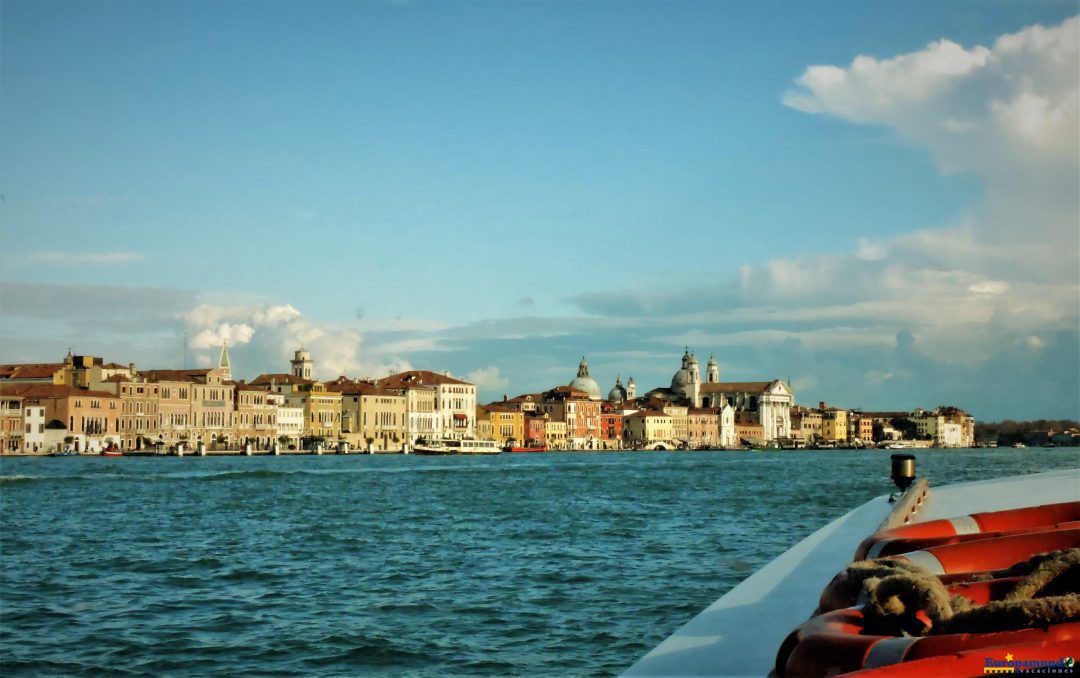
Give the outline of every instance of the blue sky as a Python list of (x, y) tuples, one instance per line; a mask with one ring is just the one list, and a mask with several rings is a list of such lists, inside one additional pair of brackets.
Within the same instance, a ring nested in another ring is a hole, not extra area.
[[(67, 348), (152, 367), (178, 364), (186, 329), (192, 362), (208, 359), (212, 343), (228, 337), (241, 376), (279, 368), (292, 345), (310, 343), (325, 372), (362, 376), (409, 365), (472, 374), (489, 397), (566, 383), (583, 353), (603, 385), (631, 373), (646, 387), (669, 380), (685, 344), (720, 358), (724, 379), (792, 378), (799, 401), (895, 408), (955, 402), (982, 417), (1079, 416), (1076, 157), (1076, 128), (1076, 66), (1067, 59), (1077, 43), (1076, 3), (357, 2), (285, 3), (4, 2), (2, 6), (2, 215), (0, 360), (50, 360)], [(822, 64), (842, 70), (840, 85), (810, 68)], [(929, 49), (944, 38), (957, 48)]]

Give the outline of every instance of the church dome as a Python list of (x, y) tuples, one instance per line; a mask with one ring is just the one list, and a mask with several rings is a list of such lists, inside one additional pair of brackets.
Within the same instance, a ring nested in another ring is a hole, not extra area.
[(627, 398), (627, 390), (622, 386), (621, 377), (617, 377), (615, 385), (608, 394), (607, 400), (613, 403), (619, 403), (624, 402)]
[(601, 390), (599, 385), (589, 374), (587, 361), (583, 357), (580, 363), (577, 376), (570, 382), (569, 386), (576, 390), (582, 391), (588, 394), (591, 400), (601, 400)]
[(691, 382), (691, 371), (687, 368), (682, 368), (673, 375), (671, 385), (671, 389), (674, 390), (688, 386)]
[(687, 387), (699, 381), (698, 374), (699, 376), (698, 364), (696, 359), (687, 348), (682, 357), (681, 368), (673, 375), (671, 383), (671, 390), (678, 392), (683, 393)]

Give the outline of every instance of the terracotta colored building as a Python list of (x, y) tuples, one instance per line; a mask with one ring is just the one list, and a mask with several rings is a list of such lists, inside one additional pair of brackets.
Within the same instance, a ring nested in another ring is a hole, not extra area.
[(600, 434), (601, 444), (604, 449), (621, 449), (623, 446), (623, 416), (621, 412), (615, 410), (615, 407), (609, 401), (602, 401), (600, 417), (601, 421), (601, 427)]
[(4, 385), (3, 394), (20, 396), (24, 399), (34, 399), (44, 407), (46, 424), (48, 428), (64, 432), (65, 443), (77, 451), (98, 451), (109, 445), (119, 446), (121, 438), (119, 430), (120, 398), (107, 392), (82, 390), (71, 386), (39, 383), (22, 384)]

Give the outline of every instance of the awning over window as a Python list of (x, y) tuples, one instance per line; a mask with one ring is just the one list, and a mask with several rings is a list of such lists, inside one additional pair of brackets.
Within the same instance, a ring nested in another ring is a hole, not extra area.
[(454, 415), (453, 416), (455, 420), (463, 421), (467, 421), (467, 415), (459, 413), (454, 413)]

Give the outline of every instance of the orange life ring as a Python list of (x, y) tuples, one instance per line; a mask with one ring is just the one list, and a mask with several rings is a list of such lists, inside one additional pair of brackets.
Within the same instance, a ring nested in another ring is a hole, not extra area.
[(1080, 529), (1073, 528), (1039, 532), (1021, 533), (1002, 537), (937, 546), (900, 554), (892, 557), (911, 562), (936, 575), (977, 572), (1003, 569), (1028, 559), (1035, 554), (1080, 547)]
[(782, 677), (833, 675), (976, 650), (987, 648), (1014, 647), (1037, 643), (1077, 642), (1080, 638), (1080, 622), (1053, 624), (1045, 628), (1031, 628), (980, 634), (965, 633), (910, 637), (863, 635), (864, 628), (862, 610), (857, 607), (829, 612), (810, 619), (792, 633), (783, 644), (777, 656), (776, 673)]
[[(1028, 667), (1033, 666), (1029, 662), (1049, 662), (1079, 655), (1077, 640), (1053, 642), (1037, 642), (1018, 645), (1011, 645), (1007, 648), (970, 650), (944, 655), (841, 674), (840, 678), (884, 678), (918, 676), (981, 676), (988, 673), (1014, 673), (1015, 668), (1008, 667), (1009, 660)], [(987, 663), (988, 659), (1000, 666)], [(992, 671), (998, 667), (1001, 671)], [(1006, 655), (1012, 658), (1007, 661)], [(991, 670), (986, 670), (989, 665)]]
[(1074, 501), (1016, 509), (979, 513), (945, 519), (916, 523), (876, 533), (864, 540), (857, 550), (855, 560), (877, 557), (871, 551), (872, 545), (884, 539), (930, 538), (994, 532), (1012, 532), (1076, 521), (1080, 521), (1080, 502)]
[[(1032, 528), (1022, 530), (1006, 532), (986, 532), (958, 535), (931, 537), (885, 538), (879, 540), (871, 546), (865, 556), (869, 559), (879, 558), (931, 547), (1021, 534), (1032, 533)], [(1080, 528), (1080, 521), (1071, 521), (1037, 528), (1039, 532), (1045, 532), (1063, 529), (1073, 529)]]

